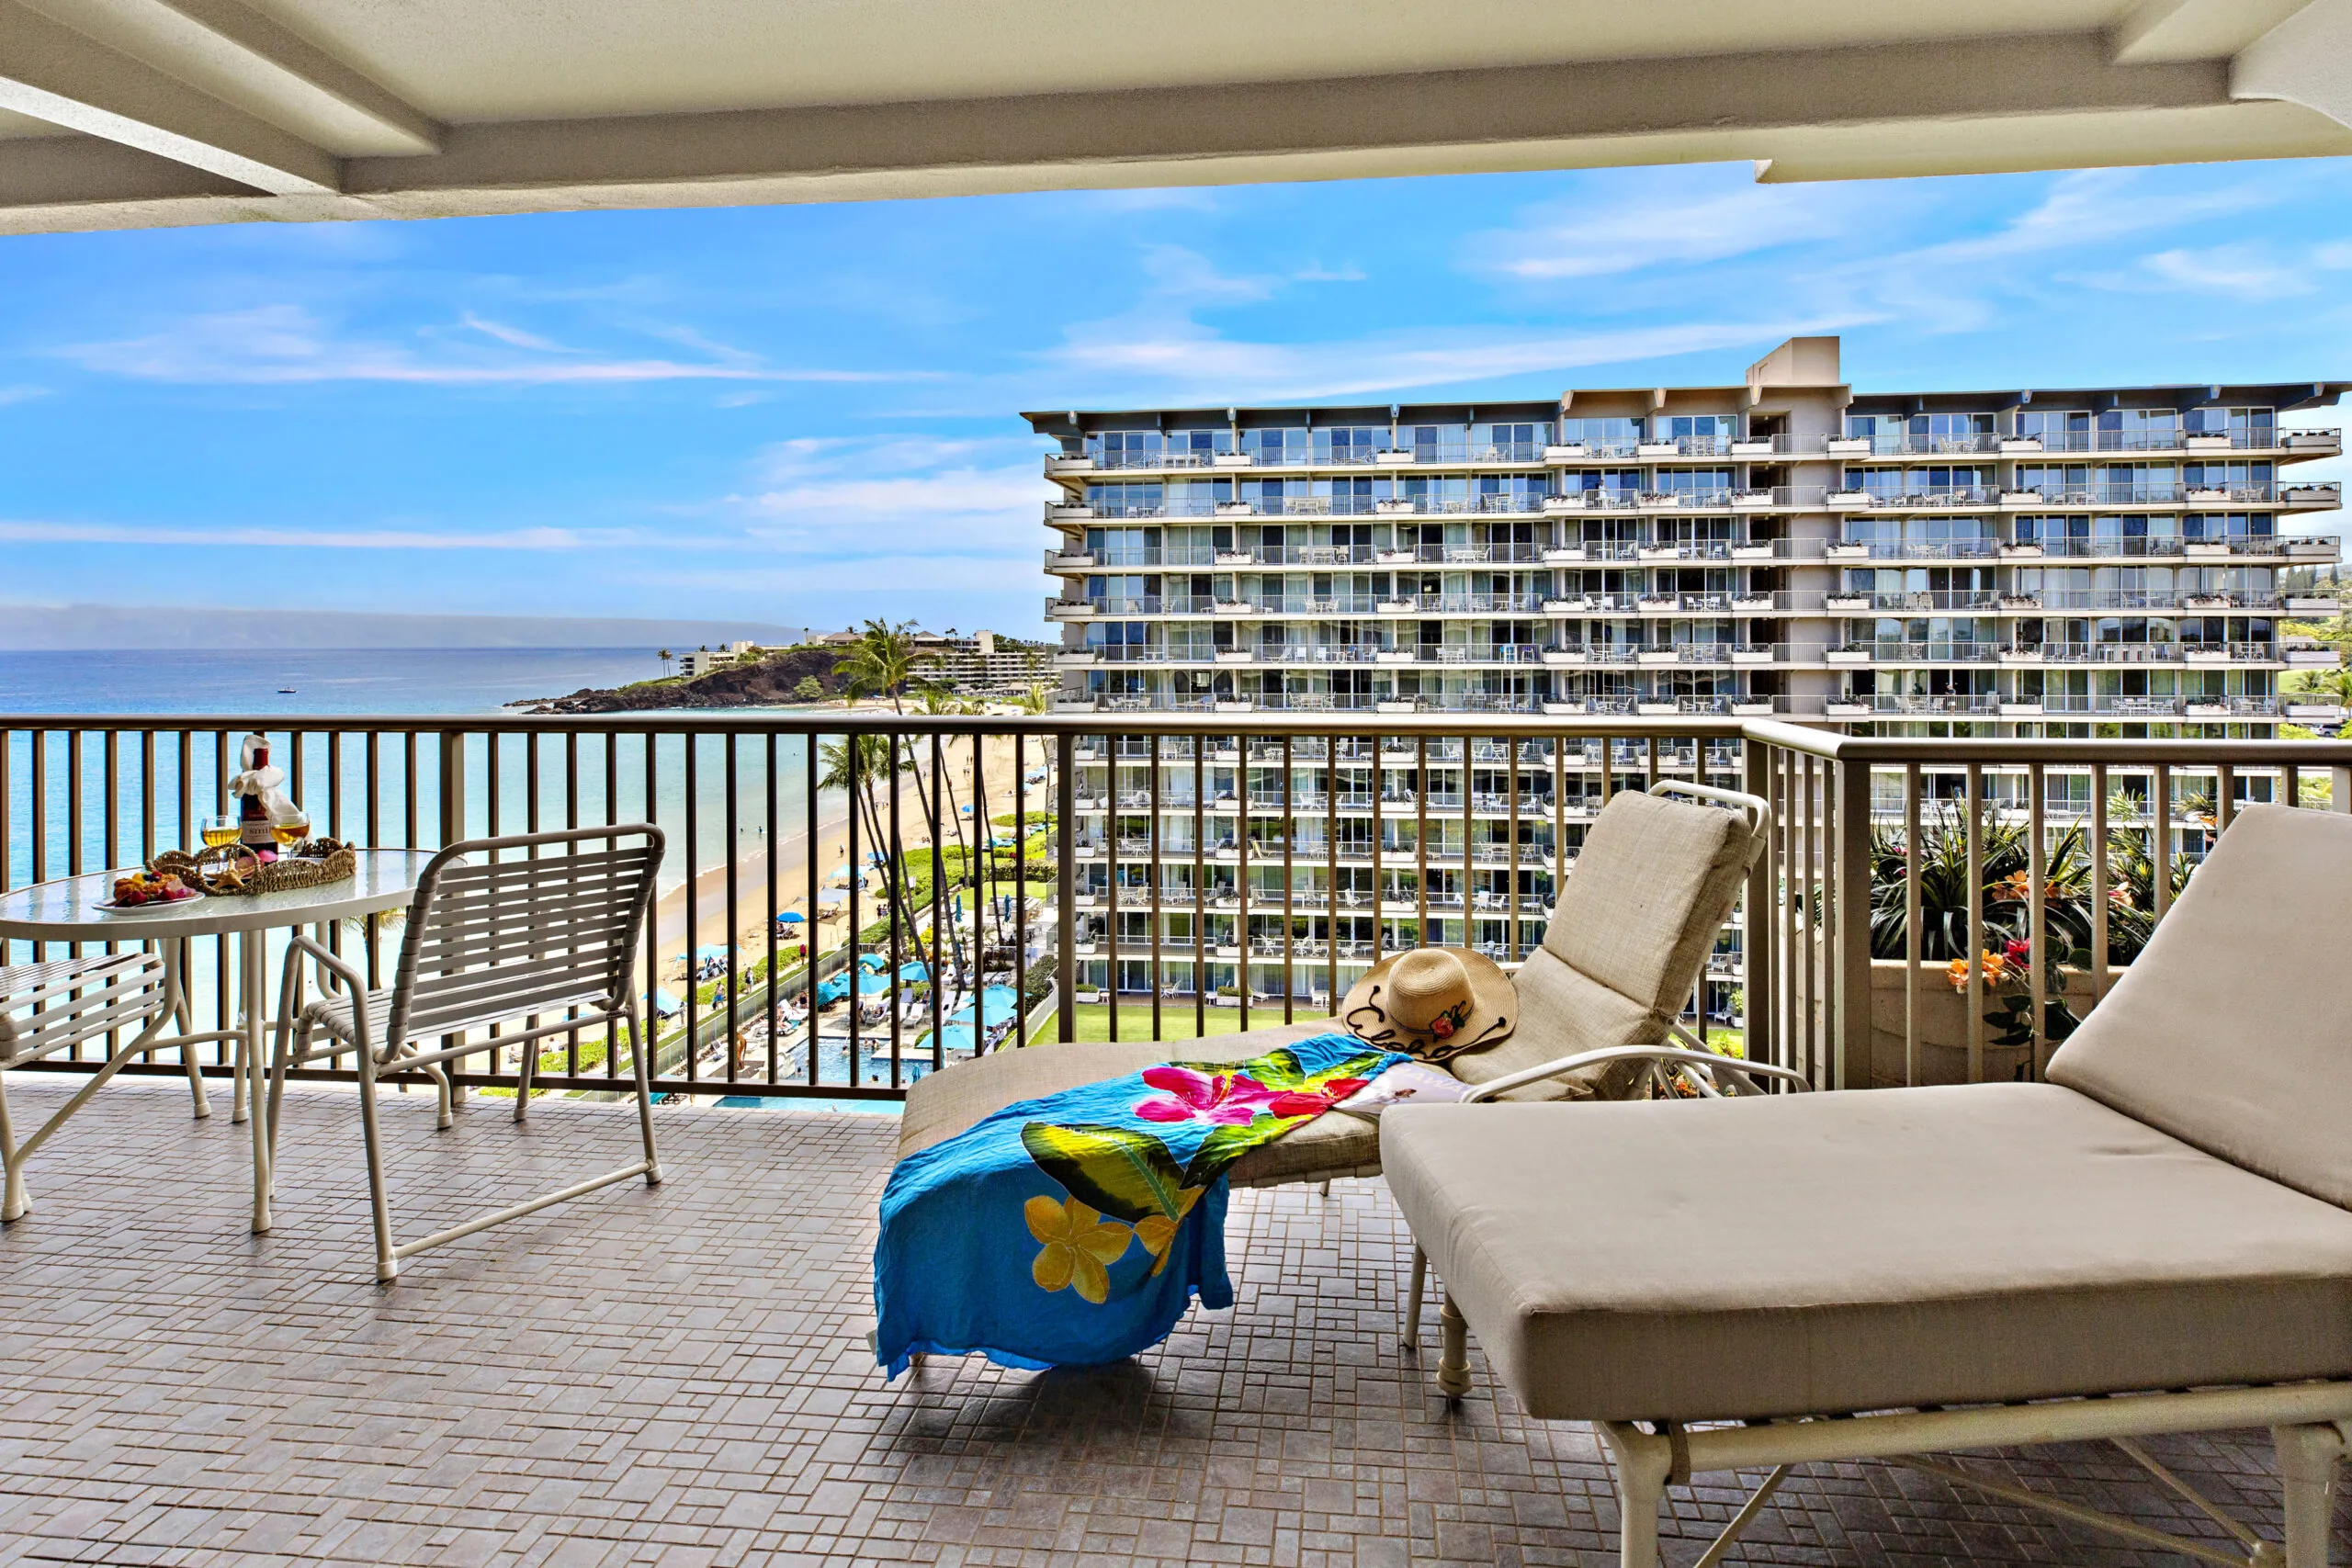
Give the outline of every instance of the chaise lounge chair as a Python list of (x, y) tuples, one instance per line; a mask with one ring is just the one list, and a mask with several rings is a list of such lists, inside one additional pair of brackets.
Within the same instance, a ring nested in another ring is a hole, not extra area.
[[(1531, 1416), (1598, 1423), (1617, 1461), (1623, 1568), (1656, 1568), (1662, 1490), (1705, 1471), (1773, 1467), (1703, 1563), (1715, 1563), (1793, 1463), (1877, 1456), (2137, 1540), (2208, 1560), (2324, 1568), (2336, 1461), (2352, 1434), (2352, 1037), (2338, 982), (2352, 920), (2352, 818), (2254, 807), (2240, 812), (2129, 973), (2051, 1061), (2046, 1082), (1654, 1103), (1420, 1106), (1383, 1118), (1381, 1164), (1415, 1237), (1444, 1282), (1442, 1391), (1467, 1391), (1466, 1332)], [(2132, 1437), (2247, 1426), (2273, 1427), (2286, 1488), (2284, 1554), (2200, 1501), (2238, 1540), (2235, 1556), (1916, 1457), (1950, 1449), (2110, 1438), (2180, 1491)]]
[[(1697, 1074), (1738, 1066), (1716, 1055), (1644, 1048), (1623, 1061), (1623, 1047), (1658, 1047), (1680, 1032), (1679, 1017), (1770, 833), (1770, 807), (1755, 796), (1679, 781), (1662, 781), (1647, 793), (1627, 791), (1612, 797), (1592, 824), (1541, 943), (1514, 978), (1521, 1017), (1506, 1040), (1451, 1057), (1443, 1066), (1458, 1078), (1517, 1101), (1559, 1100), (1624, 1092), (1663, 1058), (1689, 1057)], [(1170, 1061), (1238, 1063), (1288, 1043), (1343, 1028), (1338, 1019), (1320, 1019), (1198, 1041), (1046, 1043), (985, 1055), (926, 1077), (910, 1089), (901, 1122), (900, 1159), (964, 1131), (1008, 1105)], [(1243, 1156), (1228, 1174), (1232, 1186), (1250, 1187), (1380, 1175), (1379, 1134), (1373, 1121), (1334, 1113)]]

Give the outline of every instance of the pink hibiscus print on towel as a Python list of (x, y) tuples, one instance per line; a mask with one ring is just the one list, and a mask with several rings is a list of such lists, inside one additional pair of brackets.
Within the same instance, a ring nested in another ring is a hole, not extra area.
[(1218, 1125), (1243, 1125), (1263, 1113), (1283, 1119), (1316, 1115), (1363, 1087), (1364, 1079), (1333, 1079), (1313, 1091), (1275, 1090), (1247, 1076), (1210, 1075), (1178, 1066), (1162, 1066), (1148, 1069), (1142, 1075), (1145, 1084), (1164, 1093), (1139, 1102), (1134, 1111), (1142, 1120), (1163, 1122), (1206, 1121)]

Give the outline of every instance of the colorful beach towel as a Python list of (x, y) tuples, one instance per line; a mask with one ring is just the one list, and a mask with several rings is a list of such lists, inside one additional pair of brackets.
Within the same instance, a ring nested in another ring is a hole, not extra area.
[(1210, 1309), (1232, 1304), (1223, 1245), (1227, 1169), (1238, 1157), (1324, 1113), (1405, 1055), (1371, 1048), (1351, 1034), (1314, 1036), (1238, 1064), (1171, 1064), (1015, 1104), (899, 1163), (885, 1190), (875, 1263), (877, 1359), (894, 1378), (915, 1352), (982, 1353), (1000, 1364), (1029, 1369), (1114, 1362), (1166, 1338), (1196, 1293)]

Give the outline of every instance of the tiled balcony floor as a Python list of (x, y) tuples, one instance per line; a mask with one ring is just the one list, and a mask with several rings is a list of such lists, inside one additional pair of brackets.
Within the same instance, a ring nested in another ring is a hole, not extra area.
[[(1159, 1351), (1114, 1369), (1042, 1376), (939, 1362), (886, 1388), (865, 1353), (869, 1251), (896, 1123), (886, 1118), (670, 1108), (660, 1113), (668, 1183), (616, 1188), (421, 1257), (389, 1292), (371, 1282), (354, 1101), (327, 1090), (290, 1098), (275, 1235), (244, 1234), (244, 1129), (188, 1120), (184, 1089), (148, 1079), (108, 1089), (33, 1168), (36, 1212), (0, 1238), (0, 1560), (100, 1562), (543, 1562), (1294, 1563), (1360, 1568), (1422, 1562), (1606, 1564), (1614, 1517), (1604, 1460), (1582, 1427), (1530, 1423), (1487, 1387), (1451, 1410), (1390, 1339), (1405, 1241), (1381, 1183), (1237, 1195), (1231, 1250), (1242, 1273), (1237, 1311), (1193, 1316)], [(1735, 1561), (1778, 1563), (2169, 1562), (1884, 1466), (1802, 1471)], [(446, 1135), (419, 1094), (388, 1118), (411, 1235), (508, 1194), (621, 1161), (632, 1142), (626, 1107), (546, 1103), (518, 1135), (496, 1101), (476, 1100)], [(2111, 1450), (2076, 1448), (1978, 1457), (1987, 1469), (2177, 1529), (2202, 1524)], [(2154, 1444), (2162, 1457), (2268, 1529), (2277, 1510), (2267, 1439), (2252, 1433)], [(1736, 1502), (1729, 1488), (1677, 1497), (1669, 1561), (1687, 1565)], [(18, 1122), (55, 1101), (62, 1085), (15, 1075)], [(2345, 1505), (2339, 1560), (2352, 1554), (2352, 1502)]]

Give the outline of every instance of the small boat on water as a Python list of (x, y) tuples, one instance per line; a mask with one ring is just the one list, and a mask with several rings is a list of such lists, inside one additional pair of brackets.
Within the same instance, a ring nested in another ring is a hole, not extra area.
[(277, 689), (277, 694), (297, 694), (297, 689), (290, 687), (283, 687)]

